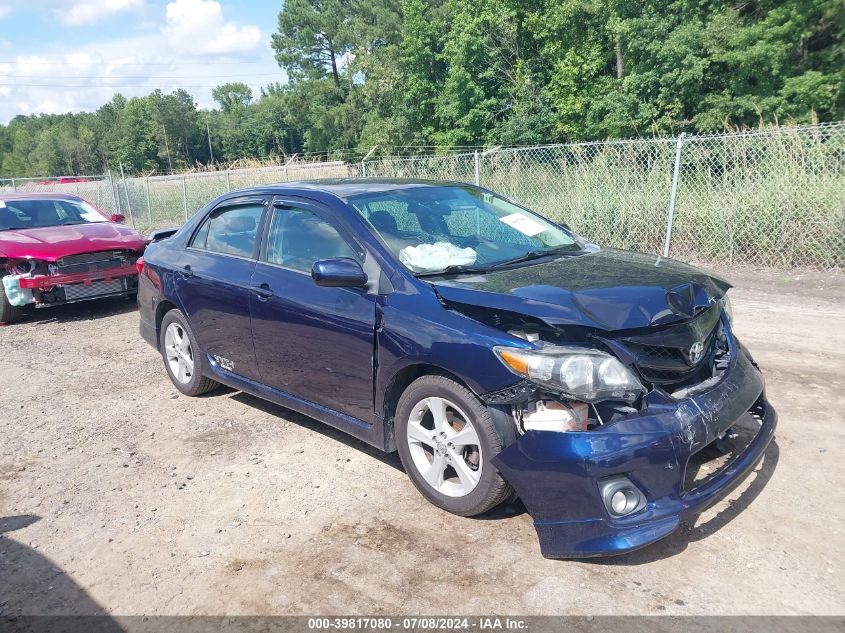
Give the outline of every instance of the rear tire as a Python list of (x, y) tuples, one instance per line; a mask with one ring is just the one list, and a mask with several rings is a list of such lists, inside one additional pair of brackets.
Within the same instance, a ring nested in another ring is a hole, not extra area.
[(416, 379), (403, 393), (398, 404), (395, 419), (395, 433), (397, 449), (406, 472), (414, 485), (427, 500), (446, 511), (463, 516), (473, 516), (487, 512), (509, 498), (513, 491), (490, 462), (515, 436), (494, 423), (493, 411), (486, 406), (467, 388), (445, 376), (431, 375)]
[(21, 319), (25, 311), (21, 307), (11, 305), (6, 295), (5, 287), (3, 285), (0, 281), (0, 324), (11, 324)]
[(216, 389), (221, 384), (204, 375), (205, 367), (204, 356), (189, 325), (187, 318), (176, 308), (166, 313), (161, 323), (159, 345), (166, 370), (174, 386), (182, 393), (189, 396), (198, 396)]

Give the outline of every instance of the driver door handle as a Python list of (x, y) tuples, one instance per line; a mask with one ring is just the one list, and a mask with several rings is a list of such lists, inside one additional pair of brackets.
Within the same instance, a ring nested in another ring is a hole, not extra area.
[(261, 300), (265, 300), (270, 298), (274, 296), (273, 292), (270, 288), (269, 284), (263, 283), (258, 286), (254, 286), (250, 287), (250, 291), (254, 293)]

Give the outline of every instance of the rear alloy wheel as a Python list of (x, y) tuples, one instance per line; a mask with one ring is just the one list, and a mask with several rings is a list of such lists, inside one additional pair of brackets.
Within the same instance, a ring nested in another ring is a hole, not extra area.
[(493, 422), (491, 411), (463, 386), (444, 376), (425, 376), (411, 384), (399, 400), (395, 419), (396, 441), (401, 460), (409, 477), (422, 494), (435, 505), (455, 514), (470, 516), (488, 511), (509, 497), (513, 491), (490, 463), (490, 459), (504, 448), (505, 440)]
[(185, 385), (189, 384), (193, 376), (194, 368), (193, 350), (189, 339), (183, 327), (178, 322), (172, 322), (165, 331), (165, 340), (164, 353), (171, 373), (178, 383)]
[(180, 392), (190, 396), (196, 396), (210, 391), (219, 386), (217, 382), (204, 376), (202, 372), (203, 368), (202, 354), (198, 347), (185, 317), (179, 310), (172, 310), (165, 315), (161, 325), (160, 348), (167, 372), (171, 380)]

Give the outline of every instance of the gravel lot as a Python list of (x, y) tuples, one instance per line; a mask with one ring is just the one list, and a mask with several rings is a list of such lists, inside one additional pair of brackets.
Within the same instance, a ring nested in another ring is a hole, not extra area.
[(477, 520), (451, 516), (424, 502), (406, 478), (397, 460), (312, 420), (230, 389), (194, 400), (177, 394), (167, 379), (159, 356), (139, 338), (134, 305), (120, 300), (38, 312), (30, 321), (0, 329), (0, 618), (20, 613), (205, 614), (489, 614), (842, 614), (845, 610), (845, 497), (841, 486), (845, 478), (845, 281), (842, 275), (776, 276), (748, 273), (732, 275), (736, 328), (766, 372), (769, 396), (780, 414), (779, 433), (761, 465), (731, 496), (660, 544), (620, 558), (583, 562), (544, 560), (540, 555), (530, 518), (518, 504)]

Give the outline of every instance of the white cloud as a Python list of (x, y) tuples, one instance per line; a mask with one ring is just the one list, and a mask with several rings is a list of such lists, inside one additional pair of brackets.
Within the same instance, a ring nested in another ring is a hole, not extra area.
[(163, 29), (163, 33), (174, 50), (190, 54), (213, 54), (240, 55), (255, 50), (263, 39), (259, 27), (248, 25), (240, 26), (232, 22), (226, 22), (220, 2), (213, 0), (175, 0), (167, 4), (166, 11), (166, 25)]
[(0, 20), (4, 18), (12, 11), (12, 7), (6, 4), (0, 4)]
[(90, 25), (112, 17), (117, 14), (128, 11), (142, 8), (145, 0), (84, 0), (80, 2), (73, 2), (67, 7), (61, 6), (54, 9), (54, 13), (63, 25), (72, 27)]
[[(156, 20), (133, 32), (131, 28), (119, 29), (125, 35), (113, 39), (81, 41), (73, 36), (51, 38), (47, 44), (33, 41), (31, 45), (25, 45), (15, 40), (14, 54), (6, 53), (9, 63), (0, 63), (0, 123), (6, 122), (17, 114), (54, 113), (96, 109), (108, 101), (118, 92), (128, 97), (145, 95), (158, 88), (167, 93), (184, 87), (202, 107), (212, 106), (211, 87), (229, 81), (245, 81), (257, 95), (259, 87), (273, 81), (284, 80), (284, 73), (275, 62), (269, 42), (258, 27), (226, 20), (223, 9), (231, 3), (205, 0), (172, 0), (166, 8), (161, 5), (151, 14), (152, 3), (146, 2), (147, 14)], [(61, 0), (52, 0), (51, 8), (55, 8)], [(58, 35), (63, 35), (61, 27), (57, 26)]]

